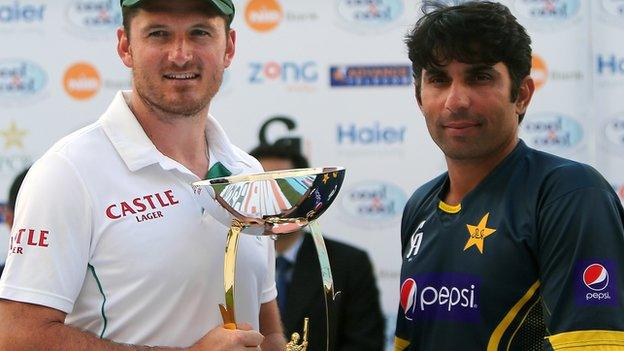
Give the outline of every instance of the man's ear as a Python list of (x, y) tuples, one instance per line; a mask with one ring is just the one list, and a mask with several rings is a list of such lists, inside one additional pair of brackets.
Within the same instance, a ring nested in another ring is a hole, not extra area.
[(236, 34), (235, 30), (234, 29), (230, 29), (228, 33), (226, 33), (226, 47), (224, 61), (224, 67), (229, 67), (232, 62), (233, 59), (235, 54)]
[(518, 95), (515, 102), (515, 111), (517, 115), (521, 115), (525, 113), (527, 109), (532, 97), (535, 90), (535, 84), (533, 80), (530, 76), (526, 76), (521, 83), (518, 90)]
[(117, 36), (118, 40), (117, 49), (118, 54), (125, 66), (129, 68), (133, 68), (133, 62), (130, 45), (128, 33), (126, 33), (123, 27), (117, 28)]

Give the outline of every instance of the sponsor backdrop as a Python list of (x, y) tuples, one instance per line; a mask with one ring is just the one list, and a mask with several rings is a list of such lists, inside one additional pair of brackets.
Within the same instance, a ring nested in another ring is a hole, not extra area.
[[(338, 200), (321, 221), (328, 235), (366, 249), (374, 261), (390, 334), (394, 326), (395, 311), (399, 303), (400, 219), (403, 206), (413, 189), (444, 170), (444, 159), (429, 137), (414, 98), (410, 68), (403, 42), (404, 35), (419, 16), (420, 3), (412, 0), (238, 0), (234, 27), (238, 34), (237, 56), (211, 109), (237, 144), (248, 150), (262, 141), (285, 143), (301, 148), (314, 165), (341, 165), (347, 167), (347, 178)], [(13, 177), (39, 157), (58, 138), (95, 120), (102, 113), (117, 90), (130, 86), (130, 73), (117, 58), (115, 29), (122, 23), (118, 0), (0, 0), (0, 70), (0, 204), (6, 203), (8, 189)], [(624, 40), (624, 0), (512, 0), (504, 1), (531, 33), (534, 44), (533, 72), (538, 89), (521, 129), (522, 138), (531, 146), (595, 165), (624, 199)], [(9, 246), (6, 225), (0, 224), (3, 246)]]

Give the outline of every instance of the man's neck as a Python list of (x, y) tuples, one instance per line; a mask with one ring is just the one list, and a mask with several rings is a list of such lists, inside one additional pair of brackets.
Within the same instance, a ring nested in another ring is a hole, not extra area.
[(167, 115), (161, 111), (148, 106), (133, 92), (131, 96), (129, 106), (148, 137), (161, 153), (183, 165), (201, 179), (203, 179), (208, 170), (209, 165), (207, 143), (205, 132), (208, 106), (197, 114), (192, 116), (181, 116)]
[(285, 235), (280, 235), (275, 242), (275, 248), (278, 255), (282, 254), (294, 245), (304, 233), (303, 231), (299, 231), (294, 233)]
[(446, 195), (444, 196), (443, 201), (450, 205), (456, 205), (460, 203), (466, 194), (473, 190), (488, 174), (513, 151), (519, 140), (516, 137), (515, 142), (510, 143), (500, 152), (494, 156), (481, 159), (458, 160), (454, 159), (446, 158), (449, 178), (449, 189)]

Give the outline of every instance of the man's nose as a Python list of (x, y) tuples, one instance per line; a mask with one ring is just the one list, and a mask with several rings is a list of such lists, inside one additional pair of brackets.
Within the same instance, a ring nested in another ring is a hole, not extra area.
[(470, 104), (469, 88), (462, 84), (461, 83), (453, 82), (449, 89), (448, 94), (446, 98), (445, 104), (445, 108), (453, 113), (460, 112), (468, 108)]
[(169, 53), (169, 60), (177, 66), (181, 67), (188, 63), (188, 62), (192, 60), (193, 56), (192, 50), (191, 46), (185, 38), (179, 38), (174, 41), (172, 48)]

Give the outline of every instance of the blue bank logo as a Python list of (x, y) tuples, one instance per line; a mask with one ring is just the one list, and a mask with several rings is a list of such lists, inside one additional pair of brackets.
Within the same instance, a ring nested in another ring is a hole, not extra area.
[(521, 123), (524, 140), (530, 145), (536, 148), (548, 151), (561, 151), (572, 148), (579, 145), (584, 137), (583, 129), (580, 123), (570, 117), (560, 114), (553, 114), (544, 113), (529, 116)]
[(77, 27), (89, 30), (102, 30), (107, 32), (122, 25), (122, 17), (120, 5), (118, 0), (74, 0), (68, 5), (67, 12), (68, 21)]
[(537, 24), (542, 24), (551, 23), (553, 24), (565, 22), (575, 17), (579, 14), (581, 6), (581, 0), (516, 0), (514, 3), (515, 10), (519, 15), (528, 19)]
[(8, 60), (0, 60), (0, 98), (7, 99), (16, 99), (34, 96), (41, 92), (45, 87), (47, 83), (47, 77), (46, 73), (41, 67), (34, 63), (28, 61), (16, 59), (10, 59)]
[(406, 194), (402, 189), (395, 185), (387, 182), (371, 180), (359, 183), (347, 189), (341, 196), (343, 210), (349, 217), (360, 223), (368, 224), (376, 222), (381, 223), (400, 218), (403, 208), (408, 200)]
[(367, 30), (373, 30), (382, 29), (390, 26), (396, 23), (400, 19), (404, 12), (404, 5), (402, 0), (337, 0), (337, 12), (347, 26), (354, 29)]
[(341, 145), (399, 145), (405, 143), (406, 131), (407, 127), (402, 125), (396, 126), (385, 126), (378, 122), (374, 122), (369, 125), (359, 125), (355, 123), (345, 124), (339, 124), (337, 127), (337, 142)]
[(33, 23), (41, 23), (44, 19), (46, 9), (46, 5), (25, 1), (17, 1), (17, 0), (7, 4), (0, 4), (0, 24), (11, 24), (24, 23), (28, 24)]
[(261, 84), (269, 82), (292, 83), (313, 83), (318, 81), (318, 74), (317, 65), (315, 61), (295, 62), (290, 61), (284, 62), (268, 61), (270, 62), (249, 62), (249, 76), (248, 81), (252, 84)]
[(596, 69), (599, 76), (607, 77), (610, 76), (624, 76), (624, 57), (613, 54), (599, 54), (596, 59)]
[(604, 128), (604, 131), (606, 139), (615, 146), (624, 150), (624, 117), (618, 117), (607, 121)]
[(411, 85), (412, 81), (411, 66), (407, 65), (355, 65), (351, 66), (330, 66), (330, 85), (333, 87), (348, 87), (371, 86), (404, 86)]

